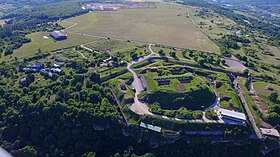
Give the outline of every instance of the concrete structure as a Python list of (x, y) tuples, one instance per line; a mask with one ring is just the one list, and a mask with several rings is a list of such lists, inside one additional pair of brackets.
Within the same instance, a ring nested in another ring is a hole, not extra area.
[(58, 41), (65, 40), (67, 39), (67, 35), (65, 34), (61, 31), (54, 31), (50, 33), (50, 36), (56, 40)]
[(140, 125), (140, 127), (144, 127), (143, 128), (158, 132), (160, 133), (161, 131), (161, 127), (156, 126), (148, 124), (141, 122)]
[(61, 74), (62, 72), (62, 70), (58, 68), (51, 68), (51, 71), (56, 73)]
[(230, 110), (220, 108), (218, 111), (218, 113), (219, 117), (225, 121), (226, 123), (235, 124), (237, 123), (246, 124), (246, 117), (244, 113), (242, 113)]
[(275, 129), (271, 128), (273, 129), (260, 128), (262, 134), (266, 136), (271, 136), (279, 138), (280, 137), (279, 132)]
[(142, 75), (140, 78), (143, 88), (143, 91), (147, 91), (147, 86), (148, 88), (146, 80)]
[(22, 84), (26, 82), (26, 78), (22, 78), (21, 80), (20, 78), (20, 83)]

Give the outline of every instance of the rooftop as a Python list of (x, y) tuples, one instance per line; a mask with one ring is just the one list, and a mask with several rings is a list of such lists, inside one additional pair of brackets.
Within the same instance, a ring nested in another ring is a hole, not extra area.
[(151, 130), (158, 132), (161, 132), (161, 127), (156, 126), (148, 124), (141, 122), (140, 125), (141, 127)]
[(50, 33), (53, 34), (60, 36), (67, 36), (61, 31), (54, 31)]
[(219, 109), (219, 113), (220, 112), (222, 116), (226, 116), (242, 120), (246, 121), (246, 117), (244, 113), (242, 113), (230, 110), (224, 109), (220, 108), (222, 109)]

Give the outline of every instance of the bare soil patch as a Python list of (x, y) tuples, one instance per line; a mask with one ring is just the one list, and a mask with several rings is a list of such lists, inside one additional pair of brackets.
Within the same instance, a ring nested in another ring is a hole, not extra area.
[(181, 84), (177, 84), (175, 87), (177, 91), (184, 91), (186, 88)]

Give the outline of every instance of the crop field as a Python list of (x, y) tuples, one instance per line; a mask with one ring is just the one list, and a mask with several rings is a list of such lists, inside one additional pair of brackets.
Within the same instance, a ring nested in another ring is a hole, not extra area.
[[(93, 12), (80, 16), (69, 19), (67, 20), (69, 21), (77, 23), (78, 25), (67, 30), (69, 33), (76, 32), (98, 36), (114, 38), (149, 43), (155, 43), (159, 44), (192, 49), (218, 52), (218, 47), (193, 24), (186, 16), (186, 12), (194, 12), (195, 9), (186, 7), (172, 6), (164, 4), (157, 4), (157, 8), (153, 9), (127, 9), (115, 11), (111, 11)], [(70, 24), (65, 21), (60, 23), (66, 28)]]
[[(13, 56), (19, 57), (23, 57), (32, 55), (39, 51), (37, 50), (40, 49), (43, 51), (49, 51), (64, 48), (73, 46), (77, 46), (83, 43), (90, 42), (90, 41), (99, 40), (98, 38), (91, 37), (78, 35), (68, 34), (68, 39), (64, 41), (55, 42), (50, 36), (49, 39), (44, 39), (43, 36), (47, 36), (50, 34), (46, 32), (36, 32), (26, 36), (32, 40), (30, 43), (25, 44), (20, 48), (13, 53)], [(6, 56), (5, 60), (9, 60), (8, 56), (7, 58)]]

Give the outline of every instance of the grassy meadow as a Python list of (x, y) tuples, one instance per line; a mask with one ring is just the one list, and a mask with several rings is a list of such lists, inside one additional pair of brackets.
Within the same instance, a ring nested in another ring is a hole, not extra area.
[[(38, 33), (33, 33), (26, 36), (31, 39), (31, 42), (23, 45), (22, 47), (14, 51), (13, 55), (11, 56), (19, 58), (33, 55), (38, 52), (38, 49), (41, 49), (43, 51), (49, 51), (64, 48), (79, 45), (83, 43), (92, 41), (96, 40), (100, 40), (97, 38), (85, 36), (80, 35), (68, 34), (68, 39), (63, 41), (57, 41), (57, 42), (50, 37), (48, 38), (50, 39), (44, 39), (43, 36), (49, 36), (49, 33), (47, 32), (36, 32)], [(7, 56), (3, 59), (8, 60), (10, 59), (10, 56)]]
[[(195, 26), (186, 16), (186, 12), (194, 12), (196, 9), (178, 6), (174, 6), (158, 3), (156, 9), (126, 9), (115, 11), (111, 11), (93, 12), (80, 16), (68, 19), (68, 21), (77, 23), (78, 25), (69, 29), (69, 31), (77, 32), (105, 37), (117, 38), (134, 41), (154, 43), (192, 49), (217, 52), (219, 48), (198, 29)], [(64, 21), (60, 24), (66, 27), (70, 24)]]
[[(269, 104), (269, 100), (268, 98), (271, 93), (274, 92), (280, 93), (280, 86), (275, 84), (273, 84), (266, 82), (254, 82), (253, 85), (254, 85), (254, 89), (255, 89), (258, 95), (263, 103), (263, 104), (267, 105)], [(267, 89), (267, 87), (269, 87), (273, 89), (273, 91)], [(279, 98), (278, 99), (279, 101)]]

